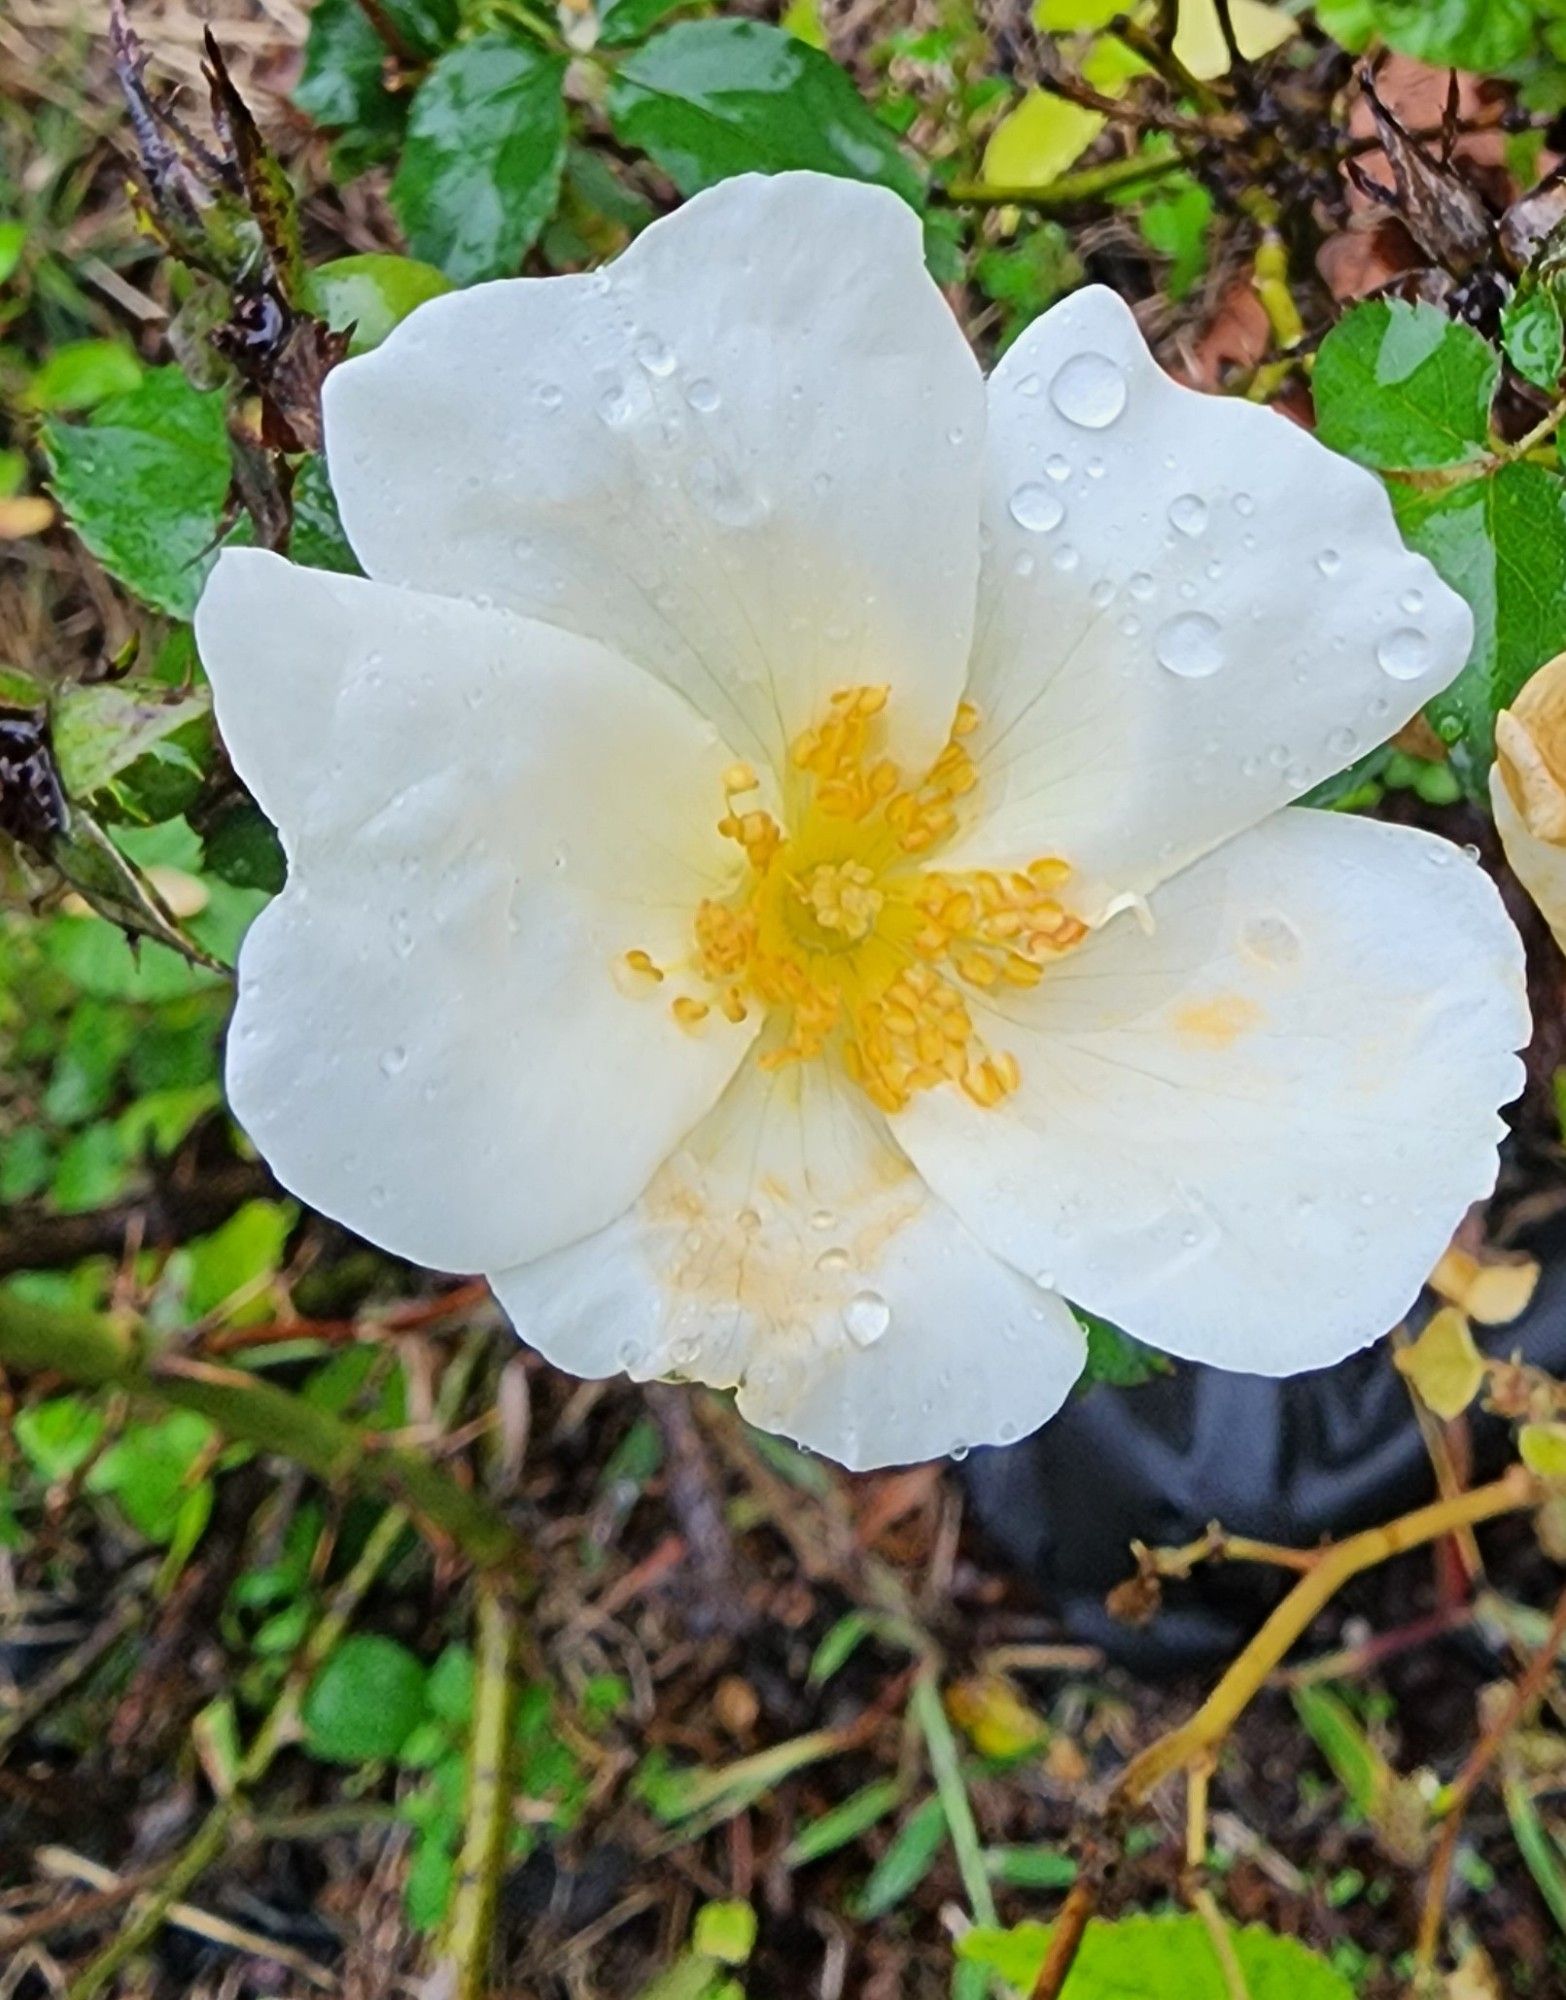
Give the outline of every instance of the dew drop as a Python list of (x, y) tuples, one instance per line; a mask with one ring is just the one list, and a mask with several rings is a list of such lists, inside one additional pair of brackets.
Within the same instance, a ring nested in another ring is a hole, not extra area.
[(1030, 552), (1024, 551), (1017, 556), (1013, 564), (1014, 573), (1018, 576), (1024, 578), (1032, 575), (1036, 568), (1035, 559)]
[(398, 1075), (406, 1066), (409, 1057), (406, 1048), (400, 1045), (396, 1045), (383, 1052), (379, 1060), (379, 1066), (381, 1073), (389, 1078)]
[(835, 1246), (822, 1252), (816, 1260), (815, 1268), (824, 1273), (836, 1273), (847, 1269), (850, 1261), (848, 1253), (845, 1249)]
[(1203, 612), (1188, 612), (1170, 619), (1158, 628), (1154, 641), (1154, 653), (1160, 665), (1180, 678), (1205, 678), (1217, 672), (1223, 663), (1221, 630), (1216, 620)]
[(1071, 468), (1070, 462), (1062, 455), (1057, 453), (1049, 456), (1046, 460), (1044, 469), (1048, 477), (1060, 484), (1070, 478)]
[(1156, 587), (1152, 576), (1145, 572), (1136, 572), (1129, 579), (1128, 588), (1132, 598), (1145, 602), (1154, 596)]
[(635, 345), (636, 358), (649, 373), (659, 377), (665, 377), (674, 371), (676, 361), (673, 352), (657, 335), (649, 333), (641, 336)]
[(1342, 558), (1336, 549), (1328, 548), (1321, 551), (1316, 558), (1316, 566), (1322, 575), (1330, 577), (1336, 574), (1341, 567)]
[(690, 384), (686, 391), (686, 401), (693, 410), (705, 414), (715, 411), (720, 405), (721, 397), (716, 385), (708, 379), (700, 378)]
[(1115, 587), (1109, 579), (1099, 579), (1092, 587), (1089, 594), (1091, 603), (1095, 609), (1102, 610), (1108, 607), (1115, 595)]
[(1271, 915), (1253, 919), (1242, 928), (1239, 941), (1241, 948), (1251, 958), (1271, 967), (1283, 967), (1297, 962), (1301, 949), (1301, 940), (1293, 925), (1281, 916)]
[(1430, 662), (1429, 642), (1423, 633), (1411, 627), (1403, 627), (1387, 635), (1377, 644), (1376, 657), (1381, 669), (1393, 679), (1404, 681), (1416, 679), (1425, 672)]
[(1010, 496), (1009, 511), (1018, 525), (1032, 532), (1047, 532), (1058, 526), (1064, 517), (1064, 505), (1044, 486), (1034, 482), (1020, 487)]
[(1235, 512), (1243, 518), (1249, 518), (1254, 512), (1254, 500), (1248, 492), (1240, 491), (1233, 496), (1232, 503)]
[(961, 1462), (968, 1456), (971, 1448), (966, 1442), (959, 1440), (952, 1444), (949, 1455), (954, 1462)]
[(1080, 559), (1077, 550), (1069, 545), (1063, 545), (1055, 549), (1051, 559), (1053, 567), (1059, 572), (1068, 573), (1077, 567)]
[(626, 1369), (632, 1369), (641, 1362), (644, 1352), (640, 1344), (633, 1340), (628, 1340), (621, 1343), (618, 1349), (618, 1359), (621, 1366)]
[(1400, 608), (1410, 616), (1416, 616), (1423, 610), (1425, 601), (1423, 593), (1417, 589), (1411, 589), (1400, 597)]
[(813, 1212), (809, 1218), (810, 1227), (815, 1230), (823, 1232), (833, 1228), (836, 1219), (832, 1211), (824, 1207)]
[(1208, 520), (1208, 509), (1206, 503), (1195, 493), (1187, 493), (1176, 498), (1169, 507), (1168, 516), (1171, 525), (1179, 532), (1189, 537), (1199, 536), (1206, 528)]
[(890, 1324), (891, 1310), (885, 1299), (878, 1293), (869, 1290), (856, 1293), (843, 1308), (843, 1322), (850, 1339), (858, 1346), (866, 1349), (876, 1344), (885, 1334)]
[(1116, 422), (1126, 406), (1127, 386), (1122, 370), (1109, 357), (1093, 352), (1085, 352), (1071, 357), (1055, 376), (1050, 391), (1052, 403), (1061, 416), (1078, 427), (1093, 430), (1103, 429)]
[(538, 401), (546, 410), (553, 411), (560, 408), (564, 400), (563, 391), (559, 385), (552, 383), (543, 383), (538, 390)]
[(1031, 398), (1036, 397), (1040, 392), (1042, 386), (1040, 378), (1036, 373), (1030, 373), (1019, 380), (1017, 387), (1019, 394)]

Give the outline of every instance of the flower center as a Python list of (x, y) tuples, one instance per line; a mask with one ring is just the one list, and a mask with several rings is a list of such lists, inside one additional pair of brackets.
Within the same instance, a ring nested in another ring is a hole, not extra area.
[[(714, 1006), (737, 1023), (759, 1008), (768, 1018), (759, 1062), (772, 1069), (835, 1051), (849, 1075), (887, 1112), (903, 1109), (915, 1093), (949, 1080), (982, 1105), (994, 1105), (1019, 1086), (1016, 1056), (988, 1048), (973, 1022), (968, 994), (1037, 985), (1049, 963), (1079, 942), (1086, 929), (1055, 897), (1071, 870), (1057, 858), (1042, 855), (1023, 870), (944, 872), (930, 864), (957, 826), (957, 802), (975, 790), (979, 772), (964, 744), (980, 719), (970, 704), (960, 705), (948, 743), (924, 777), (910, 784), (878, 746), (887, 688), (858, 686), (833, 694), (824, 720), (792, 744), (783, 805), (786, 829), (772, 814), (744, 803), (760, 789), (755, 771), (739, 763), (724, 774), (725, 809), (717, 830), (742, 849), (748, 867), (736, 896), (702, 901), (694, 918), (694, 956), (682, 967), (699, 990), (675, 994), (670, 1010), (683, 1028), (699, 1032)], [(661, 983), (668, 975), (643, 952), (632, 951), (624, 964), (634, 979)]]

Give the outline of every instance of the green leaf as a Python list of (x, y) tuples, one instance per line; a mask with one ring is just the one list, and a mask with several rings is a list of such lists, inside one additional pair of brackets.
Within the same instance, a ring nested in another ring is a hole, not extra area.
[[(1210, 2000), (1226, 2000), (1228, 1989), (1204, 1923), (1193, 1914), (1090, 1922), (1069, 1977), (1070, 2000)], [(1251, 2000), (1354, 2000), (1353, 1989), (1341, 1973), (1296, 1941), (1255, 1926), (1230, 1932)], [(957, 1939), (958, 1958), (988, 1967), (1019, 1992), (1027, 1993), (1035, 1982), (1049, 1944), (1050, 1927), (1028, 1921), (1009, 1930), (976, 1927)]]
[(728, 1965), (745, 1964), (754, 1948), (757, 1929), (755, 1910), (744, 1901), (732, 1900), (707, 1904), (698, 1911), (693, 1928), (692, 1945), (697, 1953)]
[(1169, 1371), (1170, 1365), (1166, 1358), (1097, 1316), (1073, 1305), (1072, 1310), (1087, 1337), (1087, 1356), (1080, 1385), (1085, 1388), (1102, 1382), (1117, 1387), (1133, 1387)]
[(1500, 355), (1475, 332), (1450, 320), (1431, 305), (1376, 300), (1351, 309), (1321, 344), (1314, 376), (1318, 434), (1324, 442), (1352, 458), (1383, 470), (1425, 470), (1483, 459), (1489, 448), (1489, 410), (1499, 376)]
[(350, 1635), (329, 1657), (308, 1687), (301, 1709), (306, 1745), (313, 1754), (324, 1760), (349, 1764), (393, 1757), (426, 1713), (426, 1671), (414, 1655), (395, 1641), (379, 1634)]
[[(249, 799), (235, 798), (205, 826), (203, 841), (204, 866), (224, 882), (242, 889), (276, 893), (285, 884), (286, 864), (276, 831)], [(296, 538), (291, 550), (296, 561), (305, 561), (297, 540), (298, 517), (296, 512)], [(316, 562), (310, 566), (330, 568), (331, 564)]]
[(785, 1852), (784, 1863), (787, 1867), (802, 1866), (825, 1856), (852, 1842), (899, 1805), (903, 1789), (895, 1779), (885, 1779), (869, 1783), (837, 1806), (799, 1829)]
[(1536, 669), (1566, 647), (1566, 481), (1546, 467), (1520, 461), (1455, 487), (1429, 491), (1394, 489), (1393, 500), (1401, 531), (1409, 545), (1427, 556), (1444, 579), (1466, 599), (1474, 613), (1475, 637), (1470, 659), (1458, 679), (1429, 705), (1427, 712), (1438, 730), (1459, 741), (1472, 775), (1485, 771), (1492, 755), (1494, 714), (1511, 701)]
[(777, 27), (746, 20), (728, 19), (678, 24), (639, 49), (620, 67), (609, 91), (610, 119), (620, 140), (647, 152), (687, 196), (734, 174), (809, 169), (886, 185), (917, 207), (922, 203), (922, 183), (890, 132), (870, 113), (851, 79), (825, 55)]
[(111, 396), (133, 390), (142, 379), (142, 365), (134, 353), (121, 342), (102, 338), (62, 343), (51, 350), (29, 383), (26, 400), (32, 408), (50, 412), (87, 410)]
[(76, 1134), (62, 1149), (54, 1174), (51, 1191), (55, 1205), (62, 1213), (87, 1213), (110, 1204), (126, 1189), (130, 1176), (125, 1148), (113, 1124), (95, 1124)]
[(861, 1921), (872, 1921), (904, 1901), (916, 1889), (930, 1871), (948, 1836), (945, 1810), (938, 1797), (930, 1797), (909, 1816), (855, 1898), (852, 1911)]
[(1503, 1796), (1507, 1813), (1519, 1851), (1558, 1929), (1566, 1934), (1566, 1875), (1559, 1850), (1547, 1831), (1531, 1794), (1521, 1779), (1511, 1778), (1503, 1784)]
[(1553, 393), (1566, 363), (1566, 338), (1559, 306), (1553, 291), (1544, 285), (1523, 285), (1501, 310), (1502, 343), (1507, 357), (1520, 375), (1536, 386)]
[(506, 35), (490, 33), (443, 56), (420, 87), (410, 113), (408, 140), (392, 188), (392, 199), (416, 255), (436, 263), (457, 284), (512, 273), (551, 215), (558, 199), (567, 132), (563, 97), (564, 59)]
[(688, 4), (690, 0), (608, 0), (598, 13), (598, 44), (605, 47), (622, 47), (640, 40), (662, 20), (682, 6)]
[(394, 153), (405, 119), (405, 101), (389, 93), (384, 85), (388, 52), (358, 0), (319, 0), (312, 10), (301, 76), (293, 95), (295, 105), (319, 124), (342, 134), (335, 152), (338, 172), (347, 178)]
[(26, 224), (18, 220), (0, 221), (0, 285), (10, 279), (17, 269), (27, 242), (28, 230)]
[(1381, 36), (1391, 48), (1431, 64), (1481, 72), (1501, 70), (1525, 57), (1532, 46), (1538, 9), (1530, 0), (1317, 0), (1315, 12), (1322, 28), (1356, 53), (1373, 34)]
[[(66, 688), (53, 705), (51, 716), (52, 743), (66, 790), (75, 798), (90, 798), (143, 758), (157, 755), (177, 733), (187, 735), (190, 745), (205, 734), (211, 699), (204, 687), (182, 694), (158, 682), (130, 680), (82, 684)], [(172, 750), (176, 761), (199, 777), (187, 746)]]
[(434, 266), (416, 259), (383, 253), (364, 253), (337, 258), (308, 272), (303, 303), (335, 331), (354, 329), (349, 351), (352, 356), (369, 351), (419, 305), (452, 289), (450, 280)]
[(427, 1691), (428, 1704), (434, 1716), (454, 1728), (465, 1729), (471, 1722), (475, 1673), (472, 1653), (466, 1646), (450, 1645), (441, 1653), (430, 1672)]
[(444, 1918), (450, 1899), (455, 1876), (455, 1858), (448, 1843), (448, 1829), (437, 1828), (420, 1834), (415, 1843), (404, 1892), (409, 1921), (415, 1928), (426, 1931), (435, 1929)]
[[(210, 1482), (194, 1480), (195, 1467), (208, 1452), (216, 1436), (215, 1428), (193, 1411), (175, 1410), (158, 1419), (132, 1425), (95, 1465), (88, 1479), (89, 1491), (112, 1496), (133, 1526), (150, 1541), (167, 1542), (177, 1534), (188, 1540), (203, 1528), (210, 1503)], [(205, 1485), (208, 1489), (206, 1501), (192, 1499)], [(186, 1511), (193, 1505), (200, 1513), (194, 1521)]]
[(104, 1416), (97, 1407), (78, 1396), (60, 1396), (23, 1407), (14, 1418), (13, 1433), (17, 1445), (38, 1476), (51, 1483), (69, 1478), (91, 1457), (104, 1432)]
[[(180, 1248), (170, 1260), (170, 1273), (183, 1288), (183, 1310), (192, 1319), (203, 1318), (239, 1292), (276, 1273), (295, 1217), (287, 1205), (257, 1199), (245, 1204), (217, 1230)], [(255, 1302), (261, 1309), (265, 1317), (264, 1301)]]
[(90, 421), (76, 426), (51, 419), (42, 433), (52, 469), (54, 491), (68, 519), (89, 550), (117, 578), (152, 608), (180, 618), (190, 616), (213, 560), (230, 480), (230, 461), (222, 394), (194, 391), (178, 367), (150, 370), (137, 388), (99, 404)]

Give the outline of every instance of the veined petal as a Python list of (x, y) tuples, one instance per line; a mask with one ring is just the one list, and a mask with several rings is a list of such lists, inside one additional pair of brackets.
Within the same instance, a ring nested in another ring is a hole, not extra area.
[(445, 1269), (480, 1269), (535, 1255), (602, 1225), (634, 1198), (675, 1143), (718, 1097), (753, 1032), (714, 1017), (695, 1035), (678, 1028), (656, 981), (624, 966), (628, 950), (671, 961), (688, 953), (693, 908), (734, 872), (708, 810), (729, 752), (671, 691), (587, 641), (501, 612), (299, 568), (248, 550), (223, 555), (197, 611), (197, 637), (234, 765), (279, 822), (291, 863), (287, 889), (258, 919), (242, 947), (226, 1077), (234, 1111), (286, 1187), (396, 1253)]
[(523, 1268), (491, 1272), (491, 1282), (522, 1336), (562, 1367), (593, 1377), (624, 1370), (641, 1380), (673, 1372), (718, 1386), (738, 1385), (742, 1414), (856, 1469), (919, 1460), (976, 1444), (1011, 1441), (1033, 1430), (1058, 1408), (1084, 1365), (1084, 1339), (1071, 1310), (986, 1251), (922, 1182), (867, 1102), (818, 1062), (768, 1071), (748, 1062), (718, 1106), (662, 1169), (637, 1205), (600, 1234)]
[(505, 604), (602, 640), (685, 694), (745, 757), (776, 760), (839, 687), (893, 683), (892, 751), (915, 767), (939, 750), (961, 691), (972, 630), (985, 395), (975, 360), (923, 263), (919, 219), (890, 192), (816, 174), (730, 178), (648, 228), (615, 264), (591, 275), (493, 282), (424, 305), (373, 353), (333, 370), (324, 395), (328, 460), (347, 533), (368, 572), (382, 580)]
[(1077, 868), (1072, 905), (1092, 920), (1121, 894), (1140, 894), (1383, 741), (1462, 668), (1472, 636), (1469, 610), (1424, 560), (1403, 548), (1381, 483), (1280, 416), (1233, 397), (1203, 396), (1174, 384), (1152, 360), (1127, 306), (1097, 286), (1072, 295), (1025, 331), (991, 378), (984, 515), (986, 542), (971, 694), (984, 720), (968, 746), (980, 765), (982, 815), (949, 865), (998, 865), (1051, 851)]
[(1518, 1093), (1528, 1022), (1520, 944), (1489, 878), (1450, 844), (1413, 830), (1300, 809), (1281, 813), (1155, 892), (1150, 935), (1126, 912), (982, 1024), (987, 1040), (1020, 1059), (1021, 1089), (993, 1111), (979, 1110), (954, 1089), (925, 1092), (893, 1125), (928, 1181), (982, 1240), (1039, 1280), (1168, 1352), (1258, 1374), (1284, 1374), (1332, 1362), (1384, 1333), (1410, 1304), (1466, 1207), (1494, 1184), (1500, 1106)]

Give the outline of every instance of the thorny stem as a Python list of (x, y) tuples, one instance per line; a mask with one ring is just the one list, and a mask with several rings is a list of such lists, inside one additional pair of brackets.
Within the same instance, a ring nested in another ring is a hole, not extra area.
[(116, 1938), (85, 1967), (68, 1989), (65, 2000), (92, 2000), (124, 1965), (156, 1935), (172, 1907), (224, 1851), (240, 1817), (246, 1793), (259, 1782), (297, 1726), (300, 1702), (305, 1686), (342, 1637), (354, 1613), (408, 1525), (409, 1515), (401, 1508), (389, 1506), (367, 1538), (363, 1550), (294, 1661), (284, 1685), (241, 1762), (232, 1793), (216, 1802), (198, 1829), (162, 1874), (157, 1887)]
[(1415, 1950), (1414, 1994), (1421, 1992), (1433, 1973), (1448, 1890), (1461, 1825), (1471, 1799), (1514, 1728), (1540, 1698), (1566, 1639), (1566, 1594), (1560, 1594), (1546, 1638), (1514, 1686), (1504, 1706), (1491, 1721), (1452, 1784), (1447, 1811), (1432, 1862)]
[(498, 1511), (480, 1496), (465, 1489), (421, 1452), (382, 1444), (375, 1434), (345, 1422), (245, 1370), (145, 1351), (136, 1332), (104, 1316), (37, 1306), (0, 1287), (0, 1366), (24, 1373), (54, 1374), (82, 1387), (115, 1387), (161, 1403), (198, 1411), (227, 1436), (290, 1459), (328, 1484), (341, 1484), (408, 1508), (429, 1534), (457, 1545), (476, 1568), (523, 1575), (530, 1565), (527, 1548)]
[(489, 1966), (501, 1880), (511, 1822), (510, 1766), (516, 1691), (514, 1676), (518, 1646), (518, 1613), (506, 1593), (490, 1579), (478, 1585), (476, 1621), (473, 1718), (469, 1745), (465, 1822), (446, 1934), (446, 1955), (455, 1975), (454, 2000), (484, 2000), (489, 1990)]

